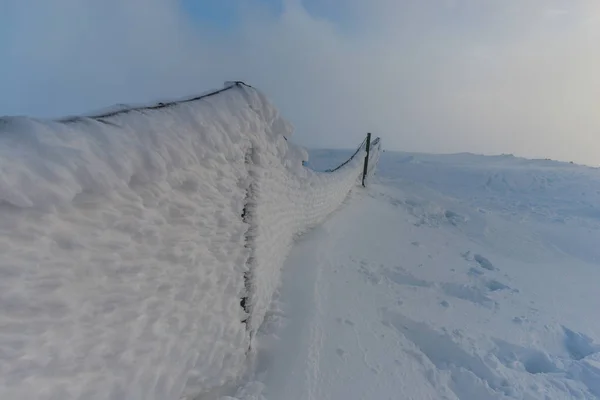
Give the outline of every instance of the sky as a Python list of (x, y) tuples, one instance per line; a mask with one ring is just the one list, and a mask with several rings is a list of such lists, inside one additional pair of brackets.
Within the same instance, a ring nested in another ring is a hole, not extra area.
[(469, 152), (487, 154), (507, 153), (534, 158), (550, 158), (600, 166), (600, 3), (596, 0), (129, 0), (0, 0), (0, 115), (65, 116), (98, 110), (119, 103), (143, 103), (188, 96), (221, 87), (224, 81), (242, 80), (264, 91), (296, 129), (294, 141), (309, 147), (352, 148), (361, 141), (367, 131), (382, 137), (387, 149), (440, 153)]

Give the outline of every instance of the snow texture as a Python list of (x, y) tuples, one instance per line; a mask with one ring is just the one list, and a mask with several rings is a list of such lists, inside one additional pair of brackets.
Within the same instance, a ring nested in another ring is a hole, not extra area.
[[(279, 280), (279, 271), (295, 236), (320, 222), (343, 201), (362, 173), (361, 156), (334, 174), (317, 173), (301, 166), (307, 152), (287, 141), (293, 129), (258, 90), (234, 82), (216, 95), (139, 109), (118, 109), (104, 116), (72, 118), (61, 121), (44, 121), (27, 118), (2, 118), (0, 122), (0, 399), (64, 400), (77, 399), (169, 400), (209, 391), (233, 381), (243, 372), (254, 331), (260, 326)], [(240, 304), (243, 297), (248, 297), (250, 320)]]
[[(271, 301), (272, 294), (278, 286), (280, 281), (279, 275), (281, 266), (286, 257), (295, 236), (318, 224), (341, 204), (362, 174), (362, 153), (342, 169), (332, 173), (317, 173), (304, 168), (301, 174), (294, 175), (281, 163), (286, 157), (271, 157), (267, 160), (254, 157), (251, 173), (256, 177), (256, 184), (252, 186), (253, 206), (250, 215), (258, 221), (253, 232), (253, 246), (251, 281), (252, 288), (250, 299), (250, 323), (251, 331), (255, 332), (260, 326)], [(254, 154), (272, 154), (276, 149), (256, 148)]]
[[(468, 154), (436, 155), (383, 152), (375, 177), (365, 190), (353, 191), (343, 208), (321, 225), (296, 242), (282, 268), (282, 284), (253, 343), (258, 352), (241, 386), (221, 395), (222, 399), (262, 400), (431, 399), (463, 400), (538, 399), (543, 400), (600, 399), (600, 331), (598, 283), (600, 279), (600, 169), (542, 160), (526, 160), (510, 156), (487, 157)], [(353, 152), (311, 151), (311, 167), (326, 170)]]

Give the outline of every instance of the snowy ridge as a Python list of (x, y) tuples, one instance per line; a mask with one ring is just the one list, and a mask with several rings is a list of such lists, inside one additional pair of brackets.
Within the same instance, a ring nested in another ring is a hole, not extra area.
[[(101, 117), (48, 121), (20, 118), (0, 118), (0, 384), (0, 399), (158, 399), (176, 399), (185, 394), (195, 395), (223, 385), (241, 375), (253, 333), (260, 326), (279, 278), (279, 269), (296, 235), (319, 223), (343, 201), (362, 173), (362, 156), (333, 174), (316, 173), (301, 166), (307, 152), (286, 141), (293, 129), (259, 91), (236, 82), (216, 95), (149, 108), (121, 110)], [(247, 297), (250, 321), (240, 305), (243, 297)], [(249, 218), (241, 219), (248, 207)]]

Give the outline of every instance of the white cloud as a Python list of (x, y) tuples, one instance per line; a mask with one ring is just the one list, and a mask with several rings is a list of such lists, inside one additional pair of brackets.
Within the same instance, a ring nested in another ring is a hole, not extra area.
[(10, 61), (0, 64), (0, 112), (46, 114), (79, 112), (119, 102), (142, 101), (190, 94), (220, 85), (224, 80), (241, 79), (266, 91), (298, 129), (297, 139), (306, 145), (351, 147), (369, 130), (384, 137), (387, 148), (439, 152), (471, 151), (489, 153), (509, 152), (534, 157), (551, 157), (600, 165), (600, 114), (595, 110), (600, 101), (600, 4), (596, 1), (523, 0), (372, 0), (326, 0), (314, 7), (326, 7), (345, 18), (342, 24), (308, 12), (298, 0), (288, 2), (284, 13), (278, 16), (240, 1), (241, 23), (235, 31), (224, 32), (193, 26), (171, 0), (55, 0), (51, 4), (22, 0), (9, 12), (12, 28), (5, 53)]

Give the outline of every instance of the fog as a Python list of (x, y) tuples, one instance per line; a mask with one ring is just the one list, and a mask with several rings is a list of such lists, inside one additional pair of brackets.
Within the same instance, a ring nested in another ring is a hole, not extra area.
[(368, 130), (383, 138), (387, 149), (430, 152), (510, 153), (530, 157), (551, 158), (600, 166), (600, 3), (596, 0), (559, 1), (555, 0), (337, 0), (287, 1), (276, 11), (264, 0), (227, 0), (236, 18), (226, 27), (187, 13), (181, 3), (171, 0), (54, 0), (50, 3), (31, 0), (4, 0), (0, 9), (0, 115), (26, 115), (49, 117), (93, 111), (116, 103), (147, 102), (190, 95), (221, 86), (225, 80), (243, 80), (265, 92), (297, 129), (295, 140), (310, 147), (354, 147)]

